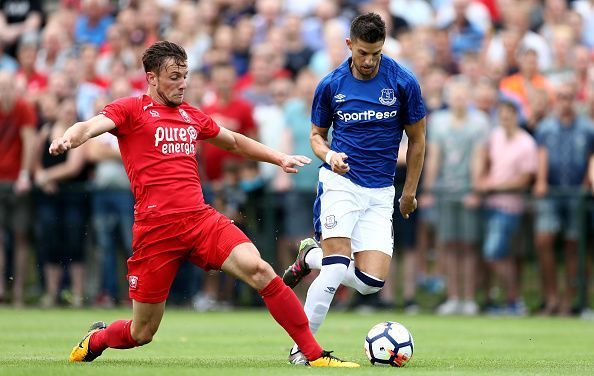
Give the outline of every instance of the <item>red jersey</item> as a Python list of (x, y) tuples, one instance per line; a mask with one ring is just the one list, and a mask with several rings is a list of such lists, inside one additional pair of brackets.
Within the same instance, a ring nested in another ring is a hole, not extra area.
[[(229, 130), (248, 136), (252, 136), (256, 131), (256, 125), (254, 121), (252, 108), (250, 103), (240, 98), (234, 97), (229, 103), (223, 104), (218, 101), (204, 107), (203, 111), (214, 119), (219, 124)], [(223, 175), (223, 167), (226, 160), (231, 159), (242, 160), (243, 158), (237, 155), (216, 147), (210, 144), (204, 143), (202, 149), (200, 156), (204, 173), (207, 180), (212, 181), (216, 181), (221, 179)]]
[(106, 106), (101, 113), (112, 120), (117, 128), (111, 132), (117, 136), (123, 162), (128, 175), (135, 200), (135, 219), (139, 220), (173, 214), (200, 210), (205, 208), (199, 176), (196, 157), (197, 141), (217, 136), (221, 128), (209, 117), (199, 110), (184, 102), (180, 106), (174, 107), (157, 104), (147, 94), (136, 97), (128, 97), (119, 99)]
[(32, 106), (22, 99), (17, 99), (12, 109), (5, 113), (0, 106), (0, 150), (3, 150), (0, 154), (0, 180), (5, 181), (15, 181), (21, 168), (22, 148), (21, 129), (24, 127), (30, 127), (34, 129), (36, 125), (37, 119), (35, 112)]

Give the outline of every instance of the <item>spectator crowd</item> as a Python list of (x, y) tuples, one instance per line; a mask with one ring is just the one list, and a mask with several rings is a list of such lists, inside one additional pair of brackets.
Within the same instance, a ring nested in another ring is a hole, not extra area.
[[(107, 134), (58, 158), (48, 154), (49, 141), (79, 119), (91, 118), (113, 99), (145, 93), (147, 85), (140, 55), (157, 40), (170, 40), (186, 48), (190, 71), (184, 100), (208, 113), (220, 125), (288, 153), (306, 155), (315, 161), (292, 177), (273, 166), (246, 161), (206, 143), (198, 146), (199, 167), (207, 201), (242, 227), (265, 251), (265, 257), (279, 272), (292, 262), (299, 240), (312, 234), (312, 208), (316, 190), (318, 165), (309, 145), (310, 105), (319, 80), (350, 56), (345, 42), (352, 17), (363, 12), (380, 13), (389, 28), (383, 52), (414, 73), (419, 80), (428, 114), (426, 160), (419, 195), (419, 210), (407, 221), (394, 214), (395, 254), (394, 272), (379, 296), (362, 303), (391, 308), (401, 300), (407, 313), (429, 308), (442, 315), (485, 313), (523, 315), (529, 310), (544, 315), (573, 315), (588, 307), (587, 299), (577, 299), (587, 284), (587, 258), (582, 257), (592, 231), (589, 203), (594, 177), (594, 0), (91, 0), (0, 0), (0, 305), (53, 307), (59, 305), (108, 307), (128, 303), (123, 263), (130, 253), (134, 203), (114, 136)], [(174, 286), (173, 298), (201, 310), (224, 309), (240, 304), (259, 304), (233, 280), (218, 273), (203, 273), (188, 267)], [(404, 182), (406, 145), (403, 141), (395, 182), (397, 189)], [(440, 297), (435, 306), (424, 305), (419, 287)], [(537, 285), (533, 306), (526, 307), (526, 285)]]

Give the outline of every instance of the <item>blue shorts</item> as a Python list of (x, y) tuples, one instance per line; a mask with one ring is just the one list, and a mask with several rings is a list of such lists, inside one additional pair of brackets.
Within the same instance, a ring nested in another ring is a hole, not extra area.
[(500, 260), (509, 256), (510, 254), (511, 241), (520, 225), (521, 214), (511, 214), (495, 209), (488, 209), (485, 233), (485, 239), (483, 249), (483, 254), (486, 260), (491, 261)]
[(536, 230), (538, 234), (546, 233), (555, 234), (563, 232), (566, 237), (574, 240), (578, 238), (578, 224), (580, 211), (578, 198), (544, 198), (536, 201)]

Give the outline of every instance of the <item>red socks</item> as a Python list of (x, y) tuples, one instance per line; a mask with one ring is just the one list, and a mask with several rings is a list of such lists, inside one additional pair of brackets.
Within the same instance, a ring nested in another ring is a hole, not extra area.
[[(271, 315), (286, 331), (295, 342), (308, 360), (314, 360), (320, 357), (323, 350), (317, 342), (310, 331), (307, 317), (300, 302), (292, 290), (284, 284), (281, 278), (276, 276), (263, 290), (259, 291)], [(125, 349), (139, 346), (130, 334), (132, 320), (118, 320), (109, 325), (106, 329), (98, 331), (91, 336), (89, 343), (89, 349), (94, 355), (99, 355), (107, 348)]]
[(314, 360), (320, 357), (323, 350), (313, 336), (309, 328), (308, 319), (299, 300), (291, 289), (285, 285), (280, 277), (276, 276), (263, 290), (259, 291), (270, 313), (273, 317), (286, 331), (295, 342), (308, 360)]
[(131, 337), (131, 328), (132, 320), (118, 320), (109, 325), (107, 328), (94, 333), (89, 340), (89, 348), (93, 354), (98, 355), (102, 353), (107, 348), (126, 349), (138, 346), (137, 342)]

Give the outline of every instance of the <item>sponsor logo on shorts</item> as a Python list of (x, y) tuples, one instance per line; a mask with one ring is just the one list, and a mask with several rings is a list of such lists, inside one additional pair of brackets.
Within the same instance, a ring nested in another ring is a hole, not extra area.
[(138, 277), (132, 275), (128, 277), (128, 279), (129, 285), (131, 289), (136, 289), (138, 284)]
[(327, 229), (331, 229), (335, 227), (336, 227), (337, 223), (336, 219), (334, 215), (330, 215), (326, 217), (326, 220), (324, 225)]

